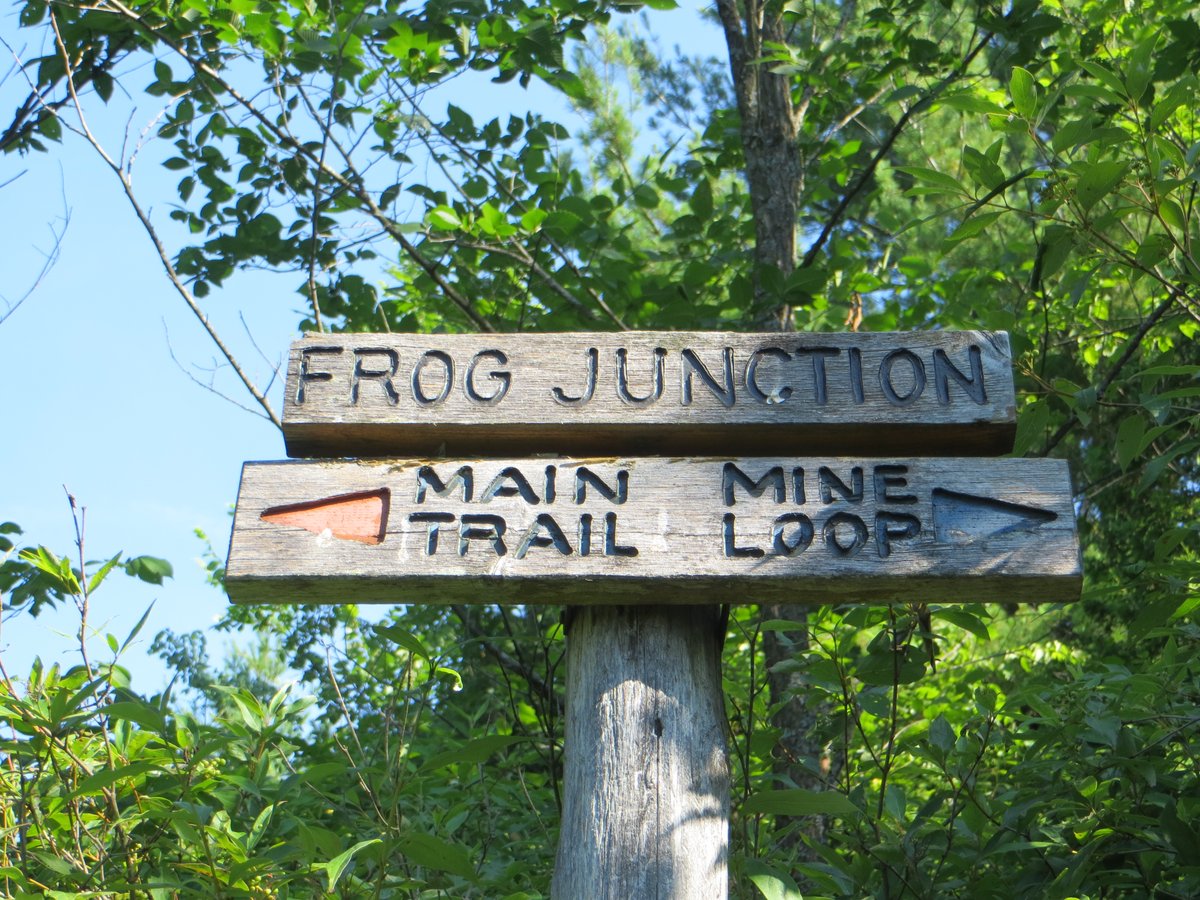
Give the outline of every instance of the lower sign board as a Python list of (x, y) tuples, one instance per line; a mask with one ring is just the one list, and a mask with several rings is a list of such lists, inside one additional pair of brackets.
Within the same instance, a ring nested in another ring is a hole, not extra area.
[(1033, 459), (713, 458), (611, 458), (247, 463), (243, 471), (226, 576), (227, 591), (235, 602), (470, 603), (640, 603), (913, 601), (1066, 601), (1080, 596), (1081, 567), (1068, 469), (1064, 461)]

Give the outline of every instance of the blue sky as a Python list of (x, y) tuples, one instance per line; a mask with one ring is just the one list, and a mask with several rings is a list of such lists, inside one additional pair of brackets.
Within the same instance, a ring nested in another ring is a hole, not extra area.
[[(35, 291), (0, 327), (0, 381), (6, 389), (4, 438), (0, 448), (0, 521), (16, 521), (25, 531), (24, 540), (71, 552), (74, 536), (64, 485), (87, 510), (87, 558), (107, 558), (119, 551), (165, 557), (175, 566), (175, 578), (159, 588), (114, 575), (96, 596), (90, 615), (96, 653), (103, 653), (105, 632), (123, 638), (152, 601), (155, 610), (127, 660), (137, 688), (149, 694), (164, 684), (164, 667), (147, 656), (152, 636), (165, 627), (181, 632), (205, 628), (219, 617), (228, 600), (205, 583), (197, 527), (207, 532), (220, 556), (225, 552), (242, 461), (284, 457), (283, 442), (273, 425), (197, 385), (187, 372), (206, 380), (217, 351), (171, 286), (112, 173), (83, 141), (70, 135), (51, 155), (0, 156), (0, 317), (33, 283), (67, 218), (58, 260)], [(262, 385), (283, 361), (302, 315), (293, 275), (240, 274), (204, 300), (208, 316)], [(73, 609), (32, 619), (24, 615), (2, 623), (0, 653), (11, 676), (26, 674), (35, 655), (68, 666), (77, 662), (74, 639), (78, 619)], [(152, 97), (108, 109), (85, 98), (91, 125), (109, 147), (118, 150), (129, 131), (132, 141), (159, 109)], [(162, 171), (150, 147), (134, 165), (134, 183), (169, 240), (167, 215), (178, 174)], [(718, 53), (720, 36), (691, 10), (654, 14), (668, 40)], [(44, 52), (27, 45), (33, 36), (17, 29), (15, 7), (0, 17), (0, 37), (26, 58)], [(11, 109), (26, 87), (19, 73), (11, 72), (0, 86), (0, 110)], [(505, 101), (528, 105), (546, 102), (548, 91), (521, 94), (509, 84)], [(446, 99), (466, 108), (496, 109), (459, 88)], [(227, 371), (217, 371), (216, 382), (241, 402), (248, 400)], [(282, 386), (277, 379), (269, 395), (275, 409), (282, 410)], [(127, 73), (131, 86), (150, 81), (150, 74)], [(546, 110), (564, 121), (566, 112)]]

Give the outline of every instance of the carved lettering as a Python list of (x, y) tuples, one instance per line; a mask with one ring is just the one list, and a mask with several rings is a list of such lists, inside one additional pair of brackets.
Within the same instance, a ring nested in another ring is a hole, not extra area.
[(848, 356), (851, 388), (853, 400), (857, 404), (863, 404), (865, 401), (862, 368), (862, 352), (859, 348), (853, 347), (848, 350)]
[(735, 463), (727, 462), (722, 467), (722, 495), (725, 505), (730, 506), (735, 505), (734, 487), (739, 486), (753, 497), (761, 497), (769, 487), (773, 490), (774, 502), (783, 503), (786, 499), (786, 489), (783, 470), (781, 466), (774, 467), (756, 481), (742, 471)]
[(868, 528), (860, 517), (846, 512), (838, 512), (826, 521), (822, 530), (824, 542), (836, 556), (844, 558), (854, 556), (868, 541)]
[(818, 485), (821, 501), (825, 504), (834, 503), (833, 492), (836, 491), (842, 499), (852, 503), (862, 503), (864, 494), (863, 468), (856, 466), (851, 469), (851, 485), (846, 485), (828, 466), (820, 466), (818, 470)]
[(807, 502), (804, 482), (805, 476), (805, 470), (801, 467), (794, 467), (792, 471), (793, 502), (798, 505), (803, 505)]
[(758, 383), (758, 368), (762, 360), (768, 357), (780, 360), (785, 363), (790, 360), (789, 353), (777, 347), (764, 347), (756, 350), (751, 354), (746, 366), (745, 377), (745, 383), (748, 393), (758, 402), (768, 404), (776, 404), (784, 402), (789, 399), (793, 392), (792, 388), (785, 384), (775, 387), (767, 394)]
[(616, 487), (611, 487), (598, 475), (586, 466), (579, 466), (576, 470), (574, 493), (574, 503), (579, 504), (585, 503), (588, 486), (594, 489), (605, 499), (620, 505), (626, 502), (628, 495), (628, 486), (629, 474), (627, 469), (619, 469), (616, 474)]
[[(883, 359), (879, 371), (879, 383), (884, 394), (890, 403), (897, 406), (907, 406), (919, 399), (926, 385), (926, 372), (924, 364), (918, 356), (910, 350), (903, 348), (889, 352)], [(893, 378), (895, 364), (902, 359), (909, 367), (911, 384), (902, 396), (897, 390)]]
[(693, 350), (684, 348), (681, 355), (681, 402), (685, 407), (693, 402), (692, 375), (696, 374), (715, 397), (728, 409), (735, 405), (735, 385), (733, 373), (733, 348), (725, 347), (722, 354), (723, 368), (723, 382), (719, 384)]
[(501, 557), (507, 555), (507, 548), (503, 540), (506, 529), (505, 521), (502, 516), (482, 514), (464, 514), (461, 518), (459, 534), (458, 556), (466, 556), (471, 540), (481, 540), (489, 542), (496, 556)]
[(630, 557), (637, 557), (639, 552), (636, 547), (619, 545), (617, 541), (617, 518), (616, 513), (610, 512), (605, 515), (605, 556)]
[(891, 553), (893, 541), (916, 538), (920, 533), (921, 526), (918, 518), (910, 514), (882, 511), (876, 514), (875, 533), (878, 552), (881, 558), (887, 558)]
[[(411, 388), (414, 401), (423, 406), (430, 406), (442, 403), (448, 396), (453, 387), (454, 377), (454, 361), (446, 352), (434, 350), (427, 350), (419, 358), (412, 371), (411, 382)], [(423, 373), (427, 364), (433, 364), (442, 367), (442, 384), (438, 393), (429, 395), (424, 392), (423, 381)]]
[[(350, 397), (352, 404), (358, 404), (360, 393), (360, 385), (363, 379), (378, 379), (389, 404), (394, 406), (399, 402), (400, 396), (391, 379), (396, 373), (399, 362), (398, 352), (389, 348), (361, 348), (354, 351), (355, 362), (352, 376)], [(367, 367), (366, 358), (380, 356), (386, 360), (382, 368)]]
[(736, 519), (734, 513), (726, 513), (723, 518), (724, 554), (726, 558), (760, 558), (765, 556), (765, 551), (759, 547), (737, 547), (735, 531)]
[(617, 393), (620, 400), (628, 405), (639, 408), (653, 404), (661, 398), (663, 391), (666, 350), (662, 348), (655, 348), (654, 353), (654, 358), (651, 393), (642, 397), (635, 396), (629, 391), (627, 358), (628, 352), (625, 348), (620, 348), (616, 350), (617, 368)]
[(810, 546), (814, 537), (814, 528), (811, 519), (802, 513), (789, 513), (777, 517), (772, 527), (772, 542), (775, 555), (789, 557), (798, 555)]
[(981, 405), (986, 403), (987, 398), (984, 380), (981, 350), (979, 346), (973, 344), (968, 347), (968, 357), (971, 373), (969, 377), (956, 367), (942, 348), (935, 348), (933, 354), (935, 387), (939, 403), (946, 406), (950, 402), (948, 382), (952, 379), (961, 386), (967, 395), (976, 403)]
[(473, 357), (466, 374), (464, 389), (469, 400), (473, 403), (485, 406), (494, 406), (500, 403), (508, 392), (512, 382), (512, 374), (506, 370), (493, 370), (487, 373), (487, 378), (497, 384), (490, 394), (481, 394), (475, 382), (475, 373), (478, 366), (485, 359), (493, 359), (500, 365), (507, 365), (508, 357), (501, 350), (490, 349), (480, 351)]
[(572, 551), (564, 533), (553, 516), (547, 513), (541, 513), (537, 517), (520, 542), (515, 554), (516, 559), (523, 559), (531, 547), (554, 547), (563, 555), (570, 555)]
[(592, 515), (585, 513), (580, 516), (578, 529), (579, 549), (580, 556), (589, 556), (591, 551)]
[(416, 491), (415, 502), (420, 503), (425, 502), (427, 488), (431, 489), (437, 497), (442, 498), (448, 496), (457, 486), (461, 488), (463, 503), (472, 501), (473, 485), (473, 471), (471, 466), (461, 466), (447, 482), (443, 483), (433, 468), (428, 465), (419, 467), (416, 478)]
[[(552, 389), (552, 395), (556, 402), (562, 405), (572, 407), (584, 406), (593, 398), (597, 382), (599, 363), (599, 349), (592, 347), (587, 350), (587, 372), (584, 390), (579, 397), (570, 397), (562, 388), (557, 386)], [(619, 366), (621, 358), (618, 354)]]
[(424, 512), (409, 514), (409, 521), (415, 523), (424, 523), (427, 527), (427, 533), (425, 554), (431, 556), (436, 553), (438, 545), (439, 529), (442, 524), (449, 524), (455, 521), (455, 515), (448, 513)]
[(516, 466), (510, 466), (505, 468), (498, 473), (481, 496), (481, 502), (487, 502), (497, 497), (510, 497), (520, 495), (524, 501), (532, 505), (537, 505), (540, 501), (536, 493), (523, 473)]
[(296, 402), (302, 406), (307, 400), (307, 387), (310, 382), (326, 382), (333, 380), (333, 374), (327, 371), (314, 371), (311, 367), (311, 357), (320, 354), (336, 355), (343, 353), (343, 348), (332, 346), (324, 347), (305, 347), (300, 354), (299, 371), (297, 382)]
[(828, 400), (827, 375), (825, 361), (840, 355), (840, 349), (831, 347), (816, 347), (812, 348), (799, 348), (796, 352), (797, 357), (805, 355), (810, 356), (814, 383), (814, 399), (817, 405), (826, 405)]
[(911, 494), (895, 494), (891, 493), (892, 488), (898, 490), (908, 486), (907, 475), (909, 467), (899, 464), (879, 464), (874, 467), (873, 474), (875, 497), (877, 503), (914, 504), (918, 502), (918, 498)]

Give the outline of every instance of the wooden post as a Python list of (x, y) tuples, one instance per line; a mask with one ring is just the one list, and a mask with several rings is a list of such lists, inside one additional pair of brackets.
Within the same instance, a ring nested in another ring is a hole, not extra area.
[(552, 895), (557, 900), (651, 900), (655, 898), (726, 898), (728, 889), (730, 781), (725, 738), (726, 720), (720, 668), (719, 606), (594, 606), (574, 608), (568, 632), (564, 804)]

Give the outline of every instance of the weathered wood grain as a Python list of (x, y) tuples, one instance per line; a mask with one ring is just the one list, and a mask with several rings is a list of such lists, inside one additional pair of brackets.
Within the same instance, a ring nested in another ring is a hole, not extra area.
[[(1081, 570), (1067, 465), (1058, 460), (819, 458), (619, 458), (249, 463), (244, 470), (226, 576), (227, 591), (237, 602), (620, 603), (924, 601), (1058, 601), (1078, 598)], [(354, 526), (345, 509), (374, 509), (373, 497), (382, 497), (380, 514)]]
[(640, 332), (507, 335), (312, 334), (294, 344), (290, 355), (283, 423), (288, 455), (297, 457), (555, 453), (750, 454), (785, 452), (874, 452), (884, 441), (889, 453), (920, 455), (988, 455), (1011, 451), (1015, 430), (1015, 406), (1008, 335), (997, 332), (793, 334), (675, 333)]
[(717, 607), (616, 607), (577, 608), (567, 636), (566, 715), (562, 820), (552, 891), (555, 900), (646, 900), (678, 898), (721, 900), (727, 896), (730, 786), (726, 748)]

